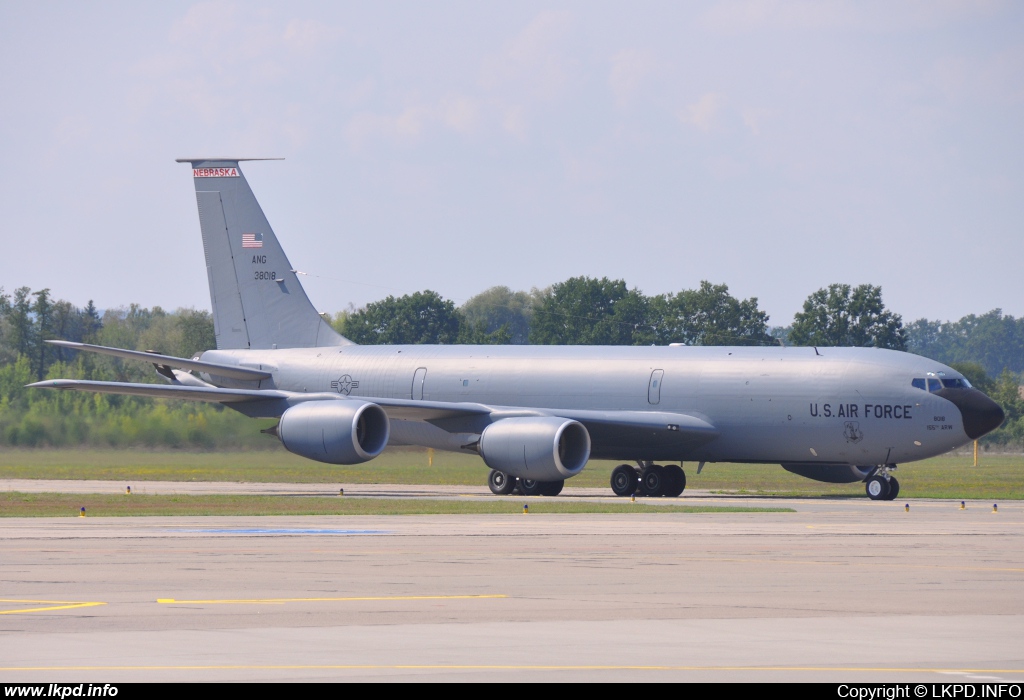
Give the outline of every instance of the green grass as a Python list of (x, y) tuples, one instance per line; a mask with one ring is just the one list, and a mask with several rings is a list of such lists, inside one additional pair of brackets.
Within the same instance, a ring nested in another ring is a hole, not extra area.
[(130, 481), (222, 481), (351, 484), (362, 483), (470, 485), (485, 483), (488, 470), (477, 456), (435, 452), (432, 468), (424, 450), (390, 449), (376, 459), (364, 464), (352, 466), (327, 465), (296, 456), (279, 447), (271, 450), (216, 452), (190, 452), (186, 451), (29, 449), (0, 451), (0, 478), (72, 479)]
[[(476, 455), (435, 452), (432, 466), (425, 450), (408, 448), (390, 449), (373, 461), (355, 466), (331, 466), (306, 460), (279, 449), (247, 452), (212, 452), (97, 450), (7, 450), (0, 452), (0, 478), (75, 479), (101, 479), (131, 483), (152, 480), (185, 481), (219, 481), (354, 484), (378, 483), (411, 484), (484, 485), (488, 470)], [(982, 454), (979, 467), (973, 467), (970, 455), (949, 455), (900, 466), (897, 474), (901, 483), (901, 498), (1024, 499), (1024, 456)], [(775, 465), (708, 464), (699, 476), (692, 462), (686, 464), (688, 487), (724, 493), (814, 497), (863, 497), (862, 484), (825, 484), (798, 477)], [(614, 462), (592, 461), (582, 473), (567, 483), (572, 486), (606, 487)]]
[[(480, 500), (458, 499), (399, 499), (336, 497), (212, 495), (122, 495), (0, 492), (0, 517), (29, 517), (78, 516), (82, 507), (86, 507), (86, 517), (123, 516), (218, 516), (323, 515), (440, 515), (463, 514), (522, 514), (522, 499)], [(640, 503), (585, 503), (535, 499), (529, 499), (530, 514), (579, 513), (692, 513), (795, 512), (786, 508), (728, 507), (668, 505), (653, 506)]]

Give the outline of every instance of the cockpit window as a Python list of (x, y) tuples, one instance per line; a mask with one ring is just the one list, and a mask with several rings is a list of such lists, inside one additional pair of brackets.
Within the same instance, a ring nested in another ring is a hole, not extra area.
[(928, 378), (928, 390), (931, 392), (937, 392), (942, 388), (939, 380), (935, 378)]
[(953, 378), (943, 378), (941, 381), (945, 388), (970, 388), (971, 386), (969, 382), (965, 379)]
[(927, 390), (926, 383), (925, 379), (921, 378), (916, 378), (912, 380), (912, 386), (919, 389), (923, 390)]

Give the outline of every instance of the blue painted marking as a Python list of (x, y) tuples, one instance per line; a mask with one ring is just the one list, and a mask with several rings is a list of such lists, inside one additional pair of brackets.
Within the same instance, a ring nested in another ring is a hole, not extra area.
[(208, 533), (223, 534), (324, 534), (349, 535), (372, 534), (390, 534), (390, 531), (372, 530), (326, 529), (286, 529), (252, 528), (214, 528), (212, 529), (176, 529), (170, 531), (177, 532)]

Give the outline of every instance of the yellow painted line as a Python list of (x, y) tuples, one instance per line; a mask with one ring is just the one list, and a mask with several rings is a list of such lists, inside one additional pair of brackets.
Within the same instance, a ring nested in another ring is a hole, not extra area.
[(215, 665), (89, 666), (58, 666), (0, 667), (0, 672), (31, 671), (143, 671), (176, 670), (188, 671), (205, 670), (443, 670), (517, 670), (562, 671), (675, 671), (795, 672), (892, 672), (896, 673), (921, 672), (944, 674), (1024, 674), (1024, 669), (962, 669), (898, 667), (729, 666), (587, 665), (483, 665), (459, 664), (393, 664), (313, 665), (240, 665)]
[(185, 600), (169, 599), (157, 599), (157, 604), (277, 604), (301, 602), (347, 602), (370, 601), (404, 601), (437, 600), (495, 599), (503, 599), (509, 596), (501, 594), (493, 595), (452, 595), (430, 596), (387, 596), (365, 597), (334, 597), (310, 598), (237, 599)]
[(32, 600), (16, 599), (0, 599), (0, 603), (32, 604), (45, 605), (45, 607), (27, 608), (0, 610), (0, 615), (13, 614), (19, 614), (59, 610), (101, 606), (107, 604), (104, 602), (85, 602), (63, 601)]

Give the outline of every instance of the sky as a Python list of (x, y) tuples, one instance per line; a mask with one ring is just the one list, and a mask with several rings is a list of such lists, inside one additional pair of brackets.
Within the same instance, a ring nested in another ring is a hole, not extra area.
[(650, 295), (724, 282), (737, 298), (757, 297), (772, 326), (789, 324), (809, 294), (832, 283), (881, 285), (886, 306), (904, 317), (950, 320), (995, 309), (1024, 316), (1024, 6), (1020, 2), (761, 0), (710, 2), (256, 2), (0, 2), (0, 286), (43, 288), (76, 304), (210, 308), (192, 179), (182, 157), (284, 157), (285, 161), (242, 164), (247, 178), (318, 310), (333, 311), (428, 288), (460, 304), (488, 287), (541, 288), (577, 275), (620, 279)]

